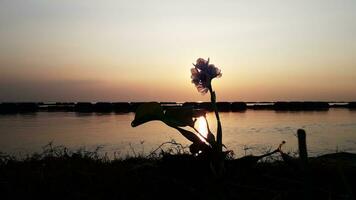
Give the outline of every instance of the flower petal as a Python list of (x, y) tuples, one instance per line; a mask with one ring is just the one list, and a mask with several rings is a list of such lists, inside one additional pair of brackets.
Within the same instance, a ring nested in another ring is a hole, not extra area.
[(206, 60), (202, 58), (198, 58), (195, 65), (194, 63), (195, 68), (191, 68), (191, 75), (192, 83), (196, 86), (198, 91), (203, 94), (204, 94), (208, 92), (211, 84), (211, 80), (216, 77), (218, 77), (218, 78), (222, 76), (221, 71), (219, 68), (215, 67), (216, 66), (212, 64), (208, 64), (210, 59)]

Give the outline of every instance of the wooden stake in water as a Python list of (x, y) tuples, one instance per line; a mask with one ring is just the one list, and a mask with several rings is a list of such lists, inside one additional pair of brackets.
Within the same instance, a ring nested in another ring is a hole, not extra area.
[(301, 168), (303, 172), (304, 180), (304, 199), (309, 200), (309, 199), (313, 199), (312, 196), (313, 196), (311, 188), (312, 186), (309, 168), (308, 167), (308, 157), (306, 141), (306, 134), (305, 130), (301, 129), (298, 129), (297, 133), (298, 139), (299, 156), (300, 160)]
[(305, 130), (301, 129), (298, 129), (297, 134), (298, 138), (298, 142), (299, 154), (301, 160), (302, 168), (305, 169), (307, 165), (308, 161), (308, 157), (306, 141), (306, 135)]

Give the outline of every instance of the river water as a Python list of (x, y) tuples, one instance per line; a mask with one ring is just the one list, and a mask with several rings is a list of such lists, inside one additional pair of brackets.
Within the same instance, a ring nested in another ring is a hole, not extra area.
[[(150, 122), (134, 128), (130, 124), (134, 117), (134, 113), (124, 114), (82, 114), (71, 112), (39, 112), (34, 114), (0, 115), (0, 151), (16, 155), (22, 155), (40, 151), (43, 146), (53, 141), (54, 145), (63, 145), (71, 149), (83, 147), (90, 150), (102, 146), (102, 152), (123, 156), (142, 153), (147, 154), (164, 142), (174, 140), (185, 145), (190, 144), (177, 131), (158, 121)], [(316, 155), (341, 151), (356, 152), (356, 111), (335, 108), (328, 111), (308, 112), (281, 112), (262, 110), (249, 110), (245, 112), (232, 112), (220, 113), (223, 129), (223, 141), (227, 148), (234, 151), (236, 155), (252, 154), (259, 154), (277, 146), (281, 141), (286, 140), (286, 145), (282, 148), (288, 152), (297, 152), (297, 145), (296, 130), (301, 128), (306, 130), (309, 155)], [(214, 113), (208, 113), (207, 117), (212, 131), (216, 129)]]

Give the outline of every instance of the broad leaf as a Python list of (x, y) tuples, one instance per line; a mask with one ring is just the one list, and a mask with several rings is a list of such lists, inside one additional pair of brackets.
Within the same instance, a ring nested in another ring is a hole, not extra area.
[(186, 138), (190, 141), (194, 143), (202, 143), (202, 141), (197, 135), (190, 131), (174, 126), (167, 124), (168, 125), (177, 130)]
[(131, 126), (134, 127), (135, 127), (144, 123), (155, 120), (162, 120), (164, 117), (164, 113), (162, 108), (159, 103), (155, 102), (151, 102), (147, 103), (144, 103), (139, 106), (136, 111), (135, 115), (135, 119), (132, 121)]
[(215, 140), (215, 136), (209, 131), (209, 132), (206, 139), (207, 139), (207, 142), (212, 146), (214, 146), (216, 142)]
[(172, 127), (178, 130), (183, 136), (192, 142), (194, 143), (189, 146), (189, 148), (191, 153), (193, 154), (197, 154), (201, 152), (206, 152), (212, 149), (211, 148), (211, 147), (205, 143), (195, 134), (191, 132), (181, 128), (177, 127)]
[[(181, 128), (179, 127), (188, 126), (194, 127), (195, 120), (193, 119), (201, 116), (205, 116), (205, 111), (201, 110), (195, 110), (191, 108), (169, 108), (164, 112), (160, 104), (156, 102), (152, 102), (146, 103), (140, 105), (137, 109), (135, 114), (135, 118), (131, 124), (134, 128), (135, 127), (147, 122), (155, 120), (159, 120), (163, 122), (169, 126), (177, 130), (186, 138), (194, 144), (190, 147), (192, 154), (194, 154), (200, 151), (204, 152), (208, 149), (212, 149), (209, 145), (205, 144), (198, 135), (190, 131)], [(207, 137), (212, 141), (207, 141), (211, 144), (215, 142), (214, 137), (211, 133)]]
[(166, 109), (164, 117), (164, 121), (170, 124), (170, 125), (182, 127), (184, 126), (188, 126), (193, 127), (195, 122), (193, 119), (201, 116), (205, 116), (205, 111), (201, 110), (195, 110), (192, 108), (187, 107), (184, 107), (180, 108), (170, 108)]

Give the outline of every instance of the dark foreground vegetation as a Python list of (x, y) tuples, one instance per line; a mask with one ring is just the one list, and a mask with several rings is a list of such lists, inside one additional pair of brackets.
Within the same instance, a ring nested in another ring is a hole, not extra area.
[(63, 147), (55, 147), (49, 145), (39, 154), (34, 154), (23, 159), (18, 159), (1, 153), (0, 170), (0, 199), (279, 199), (355, 199), (356, 185), (356, 155), (348, 153), (338, 153), (325, 155), (309, 159), (306, 165), (301, 164), (301, 160), (296, 157), (292, 157), (282, 152), (276, 152), (275, 157), (266, 157), (257, 163), (258, 157), (251, 156), (235, 159), (230, 156), (225, 162), (225, 172), (223, 176), (218, 177), (212, 173), (210, 164), (206, 159), (192, 156), (188, 154), (179, 146), (145, 156), (136, 156), (123, 159), (116, 158), (112, 159), (95, 151), (90, 152), (82, 150), (70, 151)]

